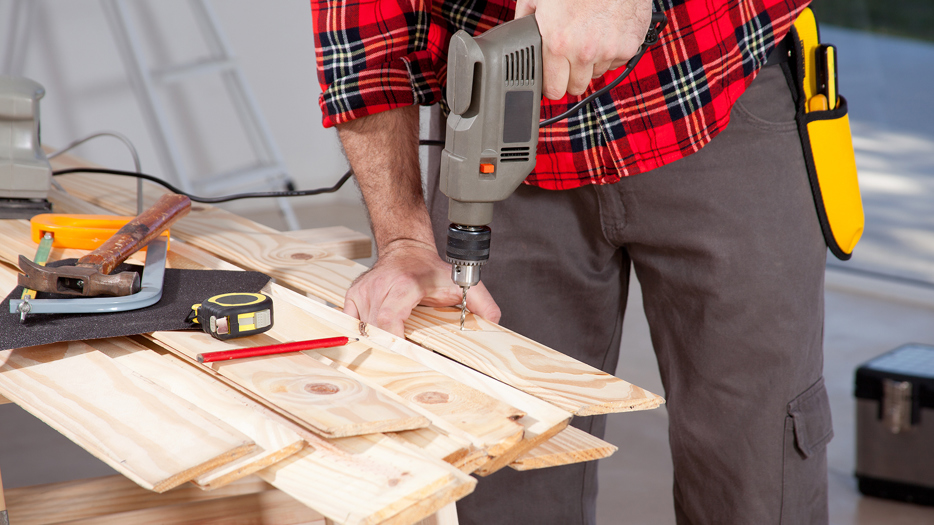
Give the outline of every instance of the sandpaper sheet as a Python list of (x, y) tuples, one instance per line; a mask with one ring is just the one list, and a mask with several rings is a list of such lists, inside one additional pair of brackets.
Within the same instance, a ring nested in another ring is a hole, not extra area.
[[(163, 292), (160, 301), (149, 307), (132, 311), (98, 314), (29, 314), (25, 323), (20, 323), (20, 315), (9, 313), (9, 301), (21, 298), (23, 287), (17, 287), (0, 305), (0, 350), (59, 342), (141, 334), (156, 331), (189, 329), (192, 325), (186, 320), (193, 304), (200, 303), (212, 296), (224, 293), (257, 293), (266, 285), (270, 278), (260, 272), (242, 271), (165, 269)], [(143, 267), (135, 265), (123, 265), (114, 271), (141, 271)], [(36, 298), (62, 298), (67, 296), (39, 293)], [(48, 265), (74, 264), (75, 259), (54, 262)]]

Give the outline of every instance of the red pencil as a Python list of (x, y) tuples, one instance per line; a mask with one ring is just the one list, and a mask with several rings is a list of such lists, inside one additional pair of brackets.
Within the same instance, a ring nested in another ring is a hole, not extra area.
[(333, 337), (327, 338), (263, 346), (237, 349), (233, 350), (212, 352), (203, 354), (197, 354), (198, 363), (204, 363), (228, 360), (251, 357), (264, 356), (320, 348), (326, 348), (344, 346), (350, 342), (360, 340), (346, 337)]

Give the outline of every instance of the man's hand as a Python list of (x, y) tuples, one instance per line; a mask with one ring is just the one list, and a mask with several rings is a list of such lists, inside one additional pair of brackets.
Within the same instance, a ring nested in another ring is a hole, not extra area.
[[(408, 318), (413, 308), (419, 304), (429, 306), (449, 306), (460, 303), (462, 299), (462, 289), (451, 281), (451, 265), (440, 259), (433, 244), (429, 246), (413, 241), (401, 241), (383, 249), (374, 267), (356, 280), (346, 295), (344, 307), (344, 312), (400, 336), (404, 335), (404, 320)], [(471, 311), (493, 322), (498, 322), (501, 312), (481, 282), (469, 290), (467, 307)]]
[[(373, 268), (359, 277), (352, 285), (345, 298), (344, 312), (399, 336), (404, 336), (403, 323), (416, 305), (449, 306), (460, 304), (463, 292), (451, 279), (451, 266), (440, 258), (435, 245), (429, 216), (422, 192), (418, 155), (418, 106), (410, 106), (368, 116), (338, 125), (339, 135), (365, 201), (377, 247), (378, 259)], [(499, 321), (500, 311), (482, 284), (468, 291), (468, 309), (493, 322)]]
[(534, 12), (542, 36), (543, 44), (543, 93), (548, 99), (559, 100), (566, 93), (575, 96), (582, 95), (592, 80), (611, 70), (622, 66), (637, 53), (645, 38), (652, 12), (651, 0), (517, 0), (516, 19)]

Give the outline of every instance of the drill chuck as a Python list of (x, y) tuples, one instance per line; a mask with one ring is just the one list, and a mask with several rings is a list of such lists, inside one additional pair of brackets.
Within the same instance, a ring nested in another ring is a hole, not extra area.
[(480, 279), (480, 267), (488, 261), (490, 252), (491, 229), (486, 226), (475, 227), (451, 224), (448, 229), (446, 252), (446, 260), (452, 264), (452, 278), (456, 284), (464, 288), (476, 285)]

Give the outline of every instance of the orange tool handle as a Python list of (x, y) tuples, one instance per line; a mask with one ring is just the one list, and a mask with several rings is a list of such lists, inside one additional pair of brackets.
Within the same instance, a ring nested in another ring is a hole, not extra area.
[[(100, 247), (103, 243), (134, 218), (130, 216), (63, 214), (39, 214), (30, 219), (32, 240), (38, 244), (47, 232), (53, 235), (52, 248), (66, 248), (79, 249), (91, 251)], [(170, 230), (164, 230), (161, 235), (169, 242)]]
[(76, 266), (88, 267), (96, 269), (103, 274), (110, 274), (114, 268), (156, 237), (171, 224), (188, 213), (191, 206), (191, 201), (187, 196), (175, 194), (165, 194), (151, 207), (125, 225), (93, 252), (79, 259)]

